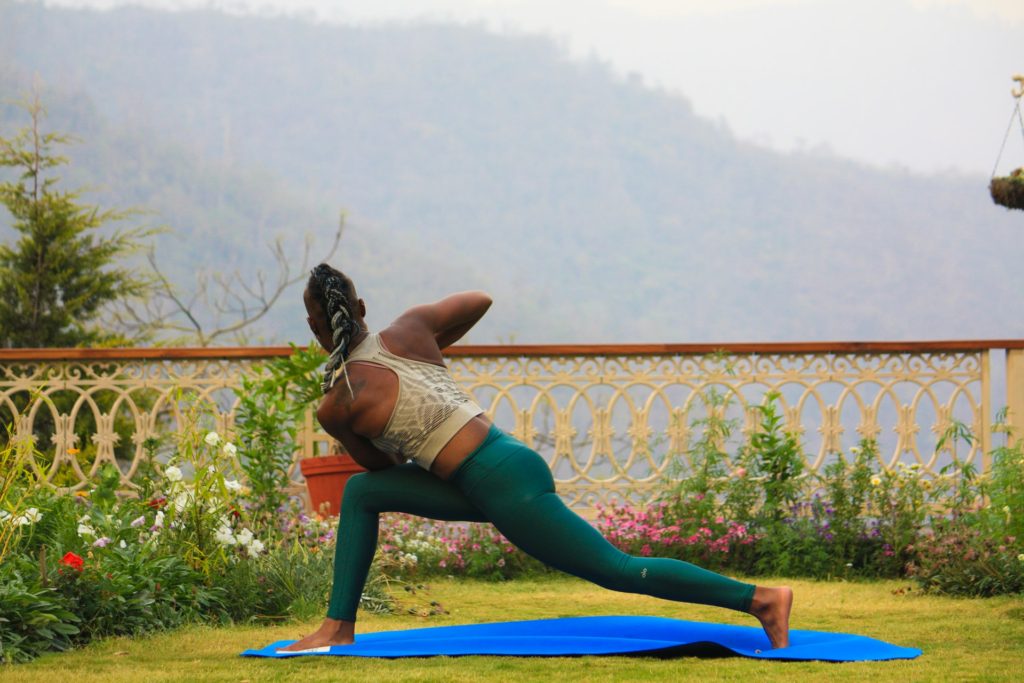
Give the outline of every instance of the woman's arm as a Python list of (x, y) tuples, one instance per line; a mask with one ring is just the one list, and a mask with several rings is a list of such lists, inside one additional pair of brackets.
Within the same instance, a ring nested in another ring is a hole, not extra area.
[(361, 466), (370, 471), (385, 469), (404, 462), (404, 459), (397, 455), (386, 453), (378, 449), (366, 438), (352, 431), (348, 424), (330, 411), (320, 409), (318, 413), (318, 418), (325, 431), (341, 443), (349, 455)]
[(434, 336), (440, 349), (444, 349), (460, 339), (480, 320), (492, 304), (491, 296), (482, 291), (467, 291), (450, 295), (437, 302), (414, 307), (405, 312), (396, 322), (413, 323), (425, 326)]
[(341, 439), (339, 439), (349, 455), (361, 466), (370, 471), (386, 469), (405, 462), (400, 456), (383, 452), (375, 447), (365, 438), (350, 432)]

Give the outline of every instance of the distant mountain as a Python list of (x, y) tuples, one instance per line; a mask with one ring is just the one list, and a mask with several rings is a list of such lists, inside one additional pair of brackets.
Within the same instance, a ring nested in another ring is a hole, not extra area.
[[(991, 205), (983, 177), (923, 177), (896, 170), (882, 171), (818, 154), (782, 155), (736, 141), (727, 129), (696, 116), (686, 100), (616, 76), (602, 63), (572, 61), (549, 39), (450, 25), (324, 26), (298, 20), (236, 17), (210, 12), (76, 11), (0, 2), (0, 85), (5, 91), (22, 87), (37, 73), (47, 87), (53, 126), (80, 135), (74, 180), (105, 186), (104, 201), (147, 205), (178, 234), (161, 242), (161, 258), (184, 280), (201, 264), (216, 267), (267, 263), (263, 243), (276, 233), (297, 237), (309, 229), (326, 245), (341, 207), (352, 217), (339, 265), (352, 273), (380, 323), (406, 305), (457, 288), (488, 288), (498, 303), (472, 341), (599, 342), (1024, 337), (1024, 218)], [(297, 294), (273, 316), (263, 334), (273, 339), (306, 338)], [(0, 127), (10, 131), (17, 113), (0, 109)]]

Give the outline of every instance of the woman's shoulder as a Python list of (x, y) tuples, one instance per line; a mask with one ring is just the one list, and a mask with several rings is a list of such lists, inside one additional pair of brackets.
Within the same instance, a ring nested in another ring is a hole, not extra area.
[(436, 336), (427, 328), (399, 317), (390, 326), (378, 332), (378, 337), (384, 350), (389, 353), (407, 359), (435, 364), (443, 364), (443, 357), (437, 343)]

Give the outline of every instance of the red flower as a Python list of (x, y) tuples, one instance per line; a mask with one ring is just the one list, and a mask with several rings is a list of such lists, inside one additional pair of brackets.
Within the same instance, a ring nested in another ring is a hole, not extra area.
[(166, 502), (166, 497), (161, 497), (159, 498), (155, 498), (150, 500), (147, 504), (151, 509), (157, 510), (161, 509), (165, 506)]
[(84, 563), (83, 558), (72, 552), (67, 552), (60, 561), (60, 564), (67, 566), (79, 571), (82, 571)]

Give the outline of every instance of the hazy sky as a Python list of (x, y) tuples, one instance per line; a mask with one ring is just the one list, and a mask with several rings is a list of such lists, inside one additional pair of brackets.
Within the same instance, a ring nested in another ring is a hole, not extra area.
[[(540, 32), (554, 37), (576, 58), (594, 57), (612, 64), (618, 72), (640, 74), (648, 84), (676, 92), (690, 100), (699, 114), (724, 122), (738, 137), (778, 149), (820, 149), (880, 166), (897, 165), (924, 172), (991, 173), (1014, 106), (1011, 75), (1024, 72), (1024, 0), (550, 0), (134, 0), (51, 0), (50, 4), (107, 7), (128, 4), (156, 7), (221, 7), (233, 12), (286, 11), (329, 21), (431, 20), (484, 23), (493, 30)], [(1024, 142), (1018, 124), (1004, 154), (999, 172), (1024, 164)]]

